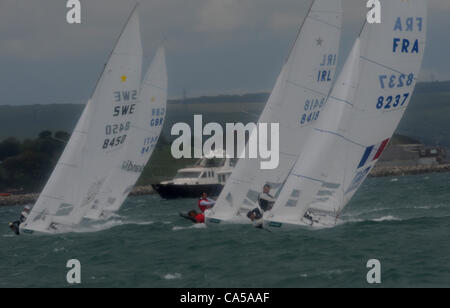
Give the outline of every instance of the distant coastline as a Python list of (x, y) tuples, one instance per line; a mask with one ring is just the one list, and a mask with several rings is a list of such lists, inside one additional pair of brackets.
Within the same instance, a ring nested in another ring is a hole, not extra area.
[(399, 176), (416, 175), (421, 174), (450, 172), (450, 164), (444, 164), (440, 165), (436, 165), (428, 166), (424, 165), (412, 166), (403, 166), (381, 167), (375, 167), (369, 175), (369, 177), (382, 177)]
[[(28, 194), (11, 194), (10, 196), (2, 197), (0, 195), (0, 206), (14, 206), (16, 205), (21, 206), (35, 203), (39, 196), (39, 193), (32, 193)], [(151, 195), (156, 193), (150, 185), (148, 186), (136, 186), (130, 194), (130, 196)]]
[[(174, 123), (183, 122), (191, 124), (194, 114), (202, 114), (208, 122), (240, 122), (245, 123), (257, 121), (270, 93), (261, 92), (238, 95), (222, 95), (178, 98), (169, 100), (166, 123), (163, 129), (163, 136), (170, 140), (170, 130)], [(450, 134), (448, 134), (448, 114), (450, 110), (450, 81), (437, 81), (433, 82), (418, 82), (415, 91), (405, 116), (399, 126), (397, 133), (410, 136), (419, 139), (421, 143), (429, 145), (438, 145), (450, 148)], [(60, 131), (71, 133), (84, 108), (84, 104), (48, 104), (44, 102), (39, 105), (8, 105), (8, 101), (0, 101), (0, 141), (10, 137), (14, 137), (20, 140), (35, 138), (37, 132), (47, 130), (55, 132)]]

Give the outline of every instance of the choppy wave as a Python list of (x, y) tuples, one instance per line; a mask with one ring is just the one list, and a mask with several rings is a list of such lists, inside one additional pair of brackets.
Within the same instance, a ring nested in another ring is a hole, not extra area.
[(141, 226), (154, 224), (154, 221), (138, 221), (130, 220), (128, 221), (120, 219), (111, 219), (113, 220), (109, 220), (99, 223), (94, 223), (87, 226), (82, 226), (84, 227), (74, 229), (73, 232), (76, 233), (87, 233), (103, 231), (120, 226), (131, 225), (139, 225)]
[(181, 279), (182, 277), (183, 276), (179, 273), (169, 273), (165, 275), (162, 277), (166, 280), (170, 280)]
[[(450, 253), (448, 238), (450, 231), (450, 192), (447, 188), (450, 180), (450, 174), (429, 174), (430, 179), (426, 182), (422, 176), (402, 177), (394, 184), (390, 178), (369, 178), (343, 213), (337, 227), (313, 232), (305, 228), (283, 232), (261, 232), (248, 225), (221, 225), (203, 230), (206, 225), (196, 225), (178, 216), (178, 212), (187, 212), (196, 200), (159, 200), (156, 196), (130, 197), (117, 217), (78, 231), (98, 233), (46, 236), (16, 236), (11, 233), (6, 223), (0, 225), (0, 287), (67, 287), (65, 276), (65, 261), (71, 258), (79, 259), (83, 267), (83, 287), (187, 287), (194, 288), (217, 287), (274, 287), (366, 287), (367, 260), (374, 258), (379, 259), (384, 267), (382, 274), (382, 287), (436, 287), (448, 285), (448, 265), (444, 262)], [(22, 208), (0, 208), (0, 217), (6, 222), (17, 218)]]
[(402, 219), (396, 217), (391, 215), (386, 215), (388, 216), (384, 216), (379, 218), (372, 219), (371, 221), (377, 222), (392, 221), (401, 221)]
[(55, 247), (53, 250), (54, 253), (58, 253), (63, 251), (66, 249), (63, 247), (59, 247), (61, 248)]
[(206, 224), (194, 224), (190, 226), (174, 226), (172, 229), (172, 231), (177, 231), (189, 229), (202, 229), (207, 228)]

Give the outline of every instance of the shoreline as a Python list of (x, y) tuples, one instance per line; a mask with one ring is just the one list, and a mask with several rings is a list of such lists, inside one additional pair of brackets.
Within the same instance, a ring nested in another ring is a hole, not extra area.
[(400, 176), (417, 175), (422, 174), (437, 173), (441, 173), (450, 172), (450, 164), (443, 164), (439, 165), (432, 166), (420, 165), (414, 166), (380, 167), (375, 167), (368, 176), (370, 177), (379, 177)]
[[(450, 164), (441, 164), (443, 165), (429, 166), (422, 165), (418, 166), (400, 167), (375, 167), (369, 175), (369, 177), (374, 178), (379, 177), (402, 176), (436, 173), (450, 172)], [(0, 206), (22, 206), (35, 203), (40, 193), (32, 193), (30, 194), (13, 195), (6, 197), (0, 197)], [(157, 194), (150, 184), (147, 186), (139, 186), (134, 188), (130, 195), (131, 196), (139, 196)]]
[[(39, 196), (39, 193), (31, 193), (29, 194), (11, 195), (7, 197), (0, 197), (0, 206), (22, 206), (35, 203)], [(156, 193), (150, 184), (147, 186), (139, 186), (134, 188), (130, 195), (130, 196), (134, 196), (151, 195)]]

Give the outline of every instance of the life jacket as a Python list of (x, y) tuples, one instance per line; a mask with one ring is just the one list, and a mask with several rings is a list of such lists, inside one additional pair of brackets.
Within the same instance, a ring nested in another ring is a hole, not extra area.
[(204, 223), (205, 221), (205, 217), (203, 213), (199, 214), (198, 213), (195, 217), (195, 218), (198, 224), (199, 223)]
[(198, 202), (198, 206), (202, 213), (206, 212), (205, 211), (213, 206), (214, 206), (215, 202), (214, 200), (208, 198), (206, 199), (200, 198)]

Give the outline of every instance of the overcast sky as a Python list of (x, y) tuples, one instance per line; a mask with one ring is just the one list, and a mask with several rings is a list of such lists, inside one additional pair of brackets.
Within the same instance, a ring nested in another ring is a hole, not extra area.
[[(184, 88), (189, 96), (241, 93), (271, 90), (284, 60), (287, 55), (311, 0), (141, 0), (140, 11), (145, 58), (144, 72), (158, 45), (162, 43), (166, 46), (169, 75), (169, 96), (173, 98), (180, 97)], [(66, 0), (0, 0), (0, 105), (63, 103), (84, 103), (90, 96), (105, 62), (136, 0), (82, 0), (82, 25), (70, 25), (66, 23)], [(450, 0), (429, 0), (430, 5), (428, 42), (421, 79), (450, 80)], [(344, 0), (344, 29), (340, 62), (344, 60), (359, 30), (366, 15), (365, 0)]]

